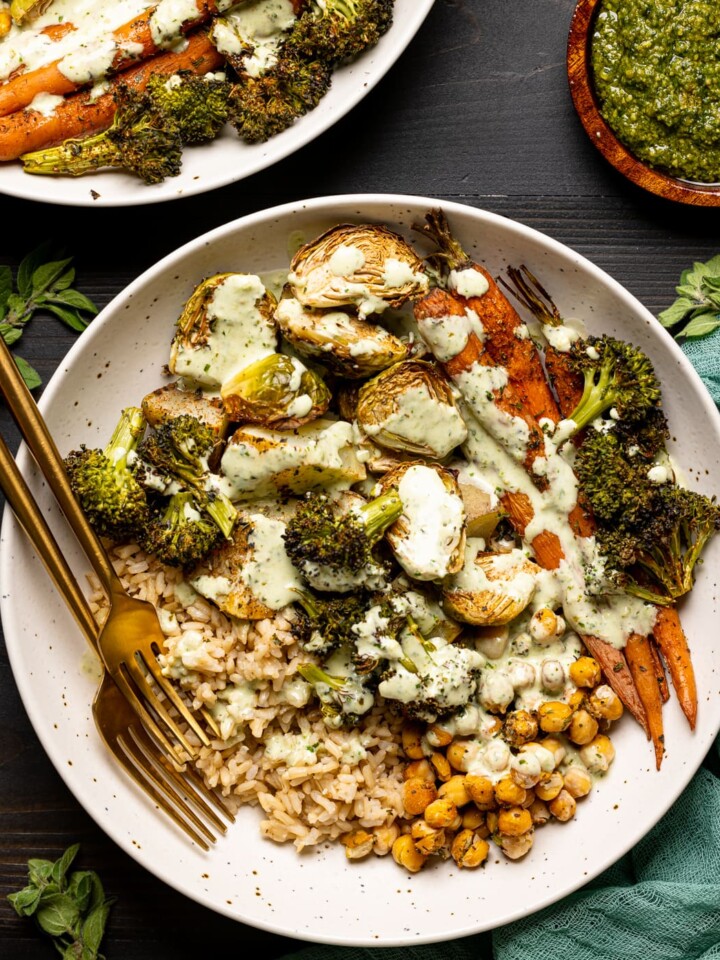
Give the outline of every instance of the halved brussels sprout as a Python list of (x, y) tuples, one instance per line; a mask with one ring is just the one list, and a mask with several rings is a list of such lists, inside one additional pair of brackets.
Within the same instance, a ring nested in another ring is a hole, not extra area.
[(450, 574), (456, 573), (463, 567), (465, 544), (465, 512), (457, 481), (453, 473), (436, 464), (412, 461), (400, 465), (380, 478), (378, 486), (382, 493), (395, 487), (403, 503), (403, 515), (387, 530), (386, 537), (398, 562), (410, 577), (421, 581), (440, 580)]
[(330, 370), (351, 379), (370, 377), (408, 356), (409, 348), (405, 343), (381, 327), (369, 323), (343, 311), (323, 311), (307, 309), (294, 297), (282, 297), (275, 312), (275, 319), (284, 337), (303, 356), (315, 358)]
[(464, 622), (482, 626), (507, 624), (516, 618), (529, 604), (534, 594), (540, 569), (537, 565), (526, 557), (522, 550), (514, 549), (505, 553), (491, 553), (485, 551), (484, 539), (469, 539), (466, 546), (464, 564), (461, 570), (443, 583), (443, 606), (450, 615)]
[(235, 374), (257, 360), (276, 352), (277, 333), (273, 318), (276, 300), (256, 275), (236, 273), (224, 273), (207, 278), (199, 284), (187, 302), (177, 323), (178, 328), (172, 344), (169, 365), (171, 371), (192, 384), (208, 389), (217, 389)]
[(315, 420), (327, 411), (331, 398), (331, 393), (319, 375), (309, 370), (299, 360), (280, 354), (273, 354), (249, 365), (223, 384), (221, 392), (224, 408), (230, 419), (237, 422), (258, 423), (280, 429), (293, 429)]
[(12, 19), (17, 25), (21, 25), (26, 21), (31, 21), (37, 18), (51, 6), (53, 0), (12, 0), (10, 7), (10, 12)]
[(387, 369), (361, 388), (357, 410), (357, 420), (364, 432), (380, 445), (391, 449), (441, 460), (467, 438), (467, 427), (455, 404), (451, 388), (436, 366), (425, 361), (407, 360)]
[(361, 317), (384, 311), (389, 306), (399, 306), (407, 300), (424, 294), (429, 288), (429, 282), (421, 260), (402, 237), (383, 226), (342, 224), (334, 227), (301, 248), (292, 260), (289, 281), (295, 296), (303, 305), (318, 308), (329, 308), (341, 306), (356, 306)]

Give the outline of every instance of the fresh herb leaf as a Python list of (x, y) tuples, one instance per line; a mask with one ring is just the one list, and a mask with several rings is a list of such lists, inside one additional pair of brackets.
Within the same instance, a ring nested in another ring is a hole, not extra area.
[[(71, 288), (75, 278), (75, 271), (71, 265), (72, 259), (64, 257), (55, 250), (50, 242), (46, 242), (23, 259), (18, 268), (14, 289), (12, 272), (8, 266), (0, 266), (0, 336), (9, 347), (19, 340), (27, 324), (38, 311), (54, 315), (70, 328), (82, 333), (98, 310), (87, 296)], [(30, 389), (40, 385), (41, 379), (35, 370), (24, 360), (16, 358), (26, 383)]]
[(674, 337), (698, 337), (707, 335), (720, 326), (720, 253), (706, 263), (696, 262), (693, 267), (684, 271), (681, 275), (679, 285), (675, 288), (679, 298), (668, 308), (659, 314), (659, 319), (663, 326), (674, 329), (673, 333)]
[(25, 360), (21, 357), (16, 355), (14, 358), (18, 368), (28, 389), (31, 390), (41, 385), (42, 379), (36, 370)]
[(40, 929), (53, 938), (53, 943), (60, 955), (68, 960), (103, 960), (99, 951), (112, 901), (106, 898), (101, 881), (94, 871), (69, 871), (79, 851), (79, 845), (73, 845), (56, 861), (33, 859), (28, 862), (28, 886), (7, 897), (19, 916), (26, 917), (33, 916)]

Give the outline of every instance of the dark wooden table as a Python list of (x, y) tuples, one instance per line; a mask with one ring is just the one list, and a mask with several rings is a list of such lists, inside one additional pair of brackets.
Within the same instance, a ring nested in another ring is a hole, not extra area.
[[(720, 249), (717, 212), (674, 206), (633, 189), (602, 161), (584, 134), (572, 110), (565, 74), (565, 43), (574, 0), (439, 0), (411, 47), (376, 90), (346, 118), (304, 150), (269, 171), (209, 195), (130, 211), (50, 207), (4, 197), (0, 201), (0, 262), (14, 265), (43, 238), (54, 238), (76, 257), (79, 287), (102, 306), (148, 266), (180, 244), (228, 220), (274, 204), (322, 194), (387, 191), (427, 195), (484, 208), (528, 224), (575, 248), (612, 274), (655, 313), (670, 303), (679, 272), (694, 260), (708, 259)], [(225, 946), (271, 959), (303, 945), (238, 925), (188, 901), (143, 870), (104, 835), (66, 789), (41, 748), (20, 703), (0, 636), (0, 917), (0, 958), (41, 960), (54, 955), (52, 948), (9, 908), (3, 896), (23, 883), (27, 857), (55, 857), (72, 842), (82, 842), (82, 864), (99, 869), (108, 890), (118, 898), (105, 944), (108, 960), (193, 960), (203, 948)], [(21, 352), (48, 380), (75, 337), (52, 318), (37, 318), (24, 335)], [(18, 437), (5, 410), (0, 407), (0, 427), (15, 449)]]

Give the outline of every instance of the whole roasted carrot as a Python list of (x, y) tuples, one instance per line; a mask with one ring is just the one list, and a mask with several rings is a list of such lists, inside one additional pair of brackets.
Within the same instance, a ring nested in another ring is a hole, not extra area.
[(637, 690), (646, 712), (649, 733), (655, 750), (656, 768), (660, 769), (664, 753), (664, 739), (662, 713), (662, 698), (655, 671), (655, 667), (649, 639), (635, 634), (628, 639), (625, 649), (626, 658)]
[(662, 703), (664, 704), (668, 701), (670, 696), (668, 686), (667, 679), (663, 662), (657, 647), (651, 639), (650, 645), (650, 649), (653, 659), (655, 670), (655, 674), (660, 692)]
[(189, 36), (188, 45), (182, 52), (166, 52), (126, 72), (113, 80), (109, 91), (93, 101), (89, 93), (77, 94), (59, 103), (54, 112), (47, 116), (35, 110), (21, 111), (0, 119), (0, 161), (13, 160), (28, 152), (41, 149), (72, 138), (82, 137), (107, 129), (113, 121), (116, 109), (114, 90), (121, 81), (142, 90), (154, 74), (174, 74), (181, 70), (188, 70), (200, 75), (218, 68), (222, 59), (210, 41), (206, 30)]
[(691, 728), (695, 728), (698, 705), (696, 682), (687, 640), (681, 625), (678, 612), (676, 607), (663, 607), (658, 609), (653, 634), (655, 640), (663, 655), (681, 706)]
[[(196, 14), (182, 23), (172, 35), (166, 35), (159, 14), (164, 9), (162, 2), (154, 7), (150, 7), (114, 32), (111, 37), (115, 45), (115, 52), (107, 71), (108, 75), (123, 71), (163, 50), (163, 44), (191, 31), (218, 13), (218, 0), (194, 0)], [(63, 58), (36, 69), (15, 75), (0, 87), (0, 117), (6, 116), (29, 105), (37, 95), (42, 93), (62, 95), (76, 91), (83, 85), (95, 82), (99, 77), (89, 76), (83, 81), (69, 78), (63, 70)]]

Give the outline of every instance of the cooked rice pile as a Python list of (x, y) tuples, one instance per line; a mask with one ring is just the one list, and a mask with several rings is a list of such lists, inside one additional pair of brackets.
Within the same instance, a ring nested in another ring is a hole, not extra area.
[[(254, 702), (247, 710), (239, 727), (231, 721), (232, 735), (201, 749), (197, 765), (209, 787), (218, 788), (237, 808), (244, 804), (259, 805), (267, 816), (259, 826), (264, 836), (278, 842), (292, 841), (297, 849), (334, 839), (360, 826), (370, 829), (390, 823), (402, 813), (402, 763), (399, 757), (401, 720), (377, 706), (354, 731), (328, 730), (313, 702), (304, 707), (293, 706), (287, 699), (297, 700), (296, 665), (307, 660), (290, 632), (290, 620), (283, 616), (256, 622), (233, 621), (183, 584), (182, 572), (165, 567), (134, 544), (113, 548), (110, 558), (129, 593), (156, 605), (166, 637), (165, 669), (194, 700), (194, 707), (215, 707), (219, 696), (229, 685), (254, 686)], [(97, 583), (90, 601), (98, 618), (103, 620), (108, 603)], [(265, 749), (269, 742), (285, 749)], [(287, 679), (290, 692), (281, 692)]]

